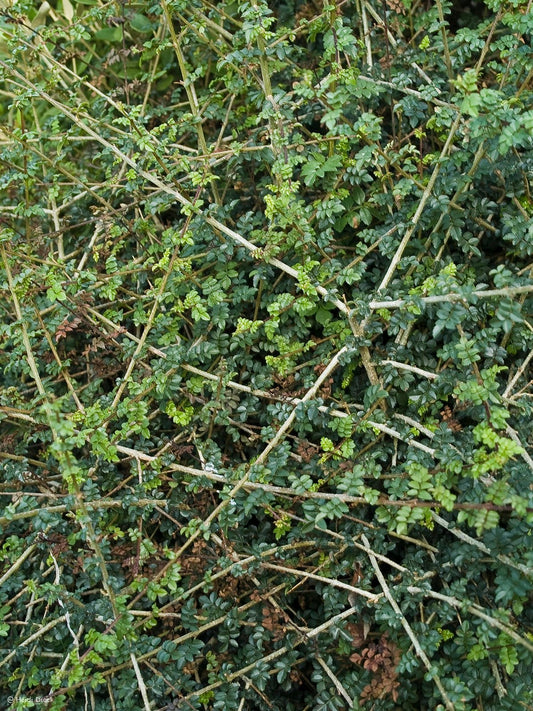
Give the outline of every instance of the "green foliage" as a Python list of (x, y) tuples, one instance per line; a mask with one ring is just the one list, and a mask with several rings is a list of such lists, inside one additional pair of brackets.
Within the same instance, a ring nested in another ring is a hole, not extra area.
[(533, 648), (531, 632), (532, 518), (531, 398), (533, 205), (532, 12), (525, 2), (437, 3), (388, 2), (322, 3), (311, 0), (173, 0), (126, 2), (12, 0), (0, 12), (0, 374), (0, 576), (2, 708), (193, 709), (436, 709), (510, 711), (533, 704), (530, 679)]

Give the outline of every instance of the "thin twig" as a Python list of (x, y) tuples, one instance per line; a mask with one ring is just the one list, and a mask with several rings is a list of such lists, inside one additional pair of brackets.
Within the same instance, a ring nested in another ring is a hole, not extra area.
[(4, 584), (9, 578), (12, 574), (16, 572), (27, 558), (32, 554), (36, 547), (36, 544), (33, 544), (26, 548), (23, 552), (19, 557), (2, 576), (0, 579), (0, 586)]
[(319, 654), (317, 654), (316, 658), (319, 664), (326, 673), (333, 683), (337, 691), (345, 700), (349, 705), (349, 709), (356, 708), (354, 699), (350, 697), (346, 690), (337, 677)]
[(396, 361), (387, 359), (380, 361), (380, 365), (390, 365), (398, 369), (403, 370), (414, 373), (431, 380), (438, 378), (438, 373), (434, 373), (429, 371), (424, 370), (418, 367)]
[(148, 697), (146, 686), (136, 657), (133, 652), (130, 652), (130, 657), (135, 673), (141, 694), (145, 711), (151, 711), (151, 706)]
[(414, 586), (410, 586), (406, 589), (413, 594), (420, 594), (440, 601), (445, 602), (455, 608), (465, 609), (473, 615), (485, 621), (490, 625), (505, 633), (530, 652), (533, 652), (533, 643), (516, 633), (514, 629), (500, 620), (487, 614), (477, 605), (473, 604), (469, 604), (455, 597), (446, 595), (438, 592), (421, 588)]
[(432, 677), (444, 701), (448, 711), (454, 711), (454, 707), (445, 690), (439, 677), (406, 618), (393, 596), (387, 583), (382, 573), (376, 558), (373, 553), (367, 538), (363, 533), (361, 537), (368, 549), (367, 553), (386, 598), (400, 620), (400, 621), (411, 641), (417, 654)]
[[(473, 297), (481, 299), (503, 297), (509, 297), (520, 294), (526, 294), (533, 293), (533, 284), (489, 290), (479, 290), (471, 292)], [(454, 293), (427, 296), (417, 298), (417, 303), (426, 304), (433, 304), (447, 302), (457, 302), (465, 300), (465, 296)], [(401, 308), (410, 303), (406, 298), (387, 301), (382, 301), (374, 300), (369, 303), (370, 310), (383, 309), (392, 309)]]
[(529, 577), (533, 575), (533, 568), (523, 565), (512, 560), (507, 556), (500, 554), (495, 554), (482, 542), (472, 537), (457, 527), (452, 525), (437, 513), (432, 512), (432, 519), (437, 523), (459, 539), (480, 550), (493, 558), (497, 559), (501, 562), (520, 571)]
[(274, 570), (306, 579), (310, 579), (334, 587), (346, 590), (351, 594), (355, 594), (365, 598), (375, 603), (381, 596), (356, 587), (338, 580), (318, 575), (305, 571), (292, 568), (285, 566), (263, 562), (262, 567)]
[(533, 357), (533, 348), (526, 357), (520, 366), (517, 371), (509, 382), (503, 394), (503, 398), (509, 398), (514, 387), (516, 383), (522, 375), (528, 366)]
[(66, 616), (64, 615), (52, 620), (38, 629), (37, 631), (25, 639), (18, 642), (18, 646), (14, 649), (0, 661), (0, 667), (4, 666), (10, 659), (18, 653), (20, 647), (25, 647), (41, 637), (58, 625), (66, 621)]
[(406, 247), (415, 231), (426, 204), (430, 197), (444, 159), (451, 148), (454, 136), (460, 125), (463, 116), (459, 114), (454, 121), (451, 127), (445, 143), (442, 149), (439, 157), (418, 205), (417, 209), (411, 221), (411, 225), (407, 230), (396, 251), (384, 277), (377, 291), (383, 291), (388, 285), (397, 267), (400, 262)]

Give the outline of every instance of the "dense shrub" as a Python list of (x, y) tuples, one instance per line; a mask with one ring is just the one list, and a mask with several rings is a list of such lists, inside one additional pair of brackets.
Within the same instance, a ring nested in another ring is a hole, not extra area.
[(344, 2), (171, 0), (14, 2), (1, 13), (0, 369), (1, 567), (0, 571), (2, 708), (181, 709), (385, 710), (530, 708), (532, 651), (531, 445), (533, 85), (531, 3), (494, 0), (469, 4), (402, 0)]

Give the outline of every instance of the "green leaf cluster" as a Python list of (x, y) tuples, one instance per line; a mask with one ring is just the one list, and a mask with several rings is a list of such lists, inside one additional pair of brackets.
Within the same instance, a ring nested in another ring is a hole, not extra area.
[(510, 711), (531, 706), (532, 469), (531, 434), (533, 93), (530, 7), (525, 2), (419, 3), (404, 0), (322, 3), (311, 0), (173, 0), (125, 2), (12, 0), (0, 13), (0, 422), (0, 684), (5, 708), (46, 708), (267, 710), (418, 709)]

